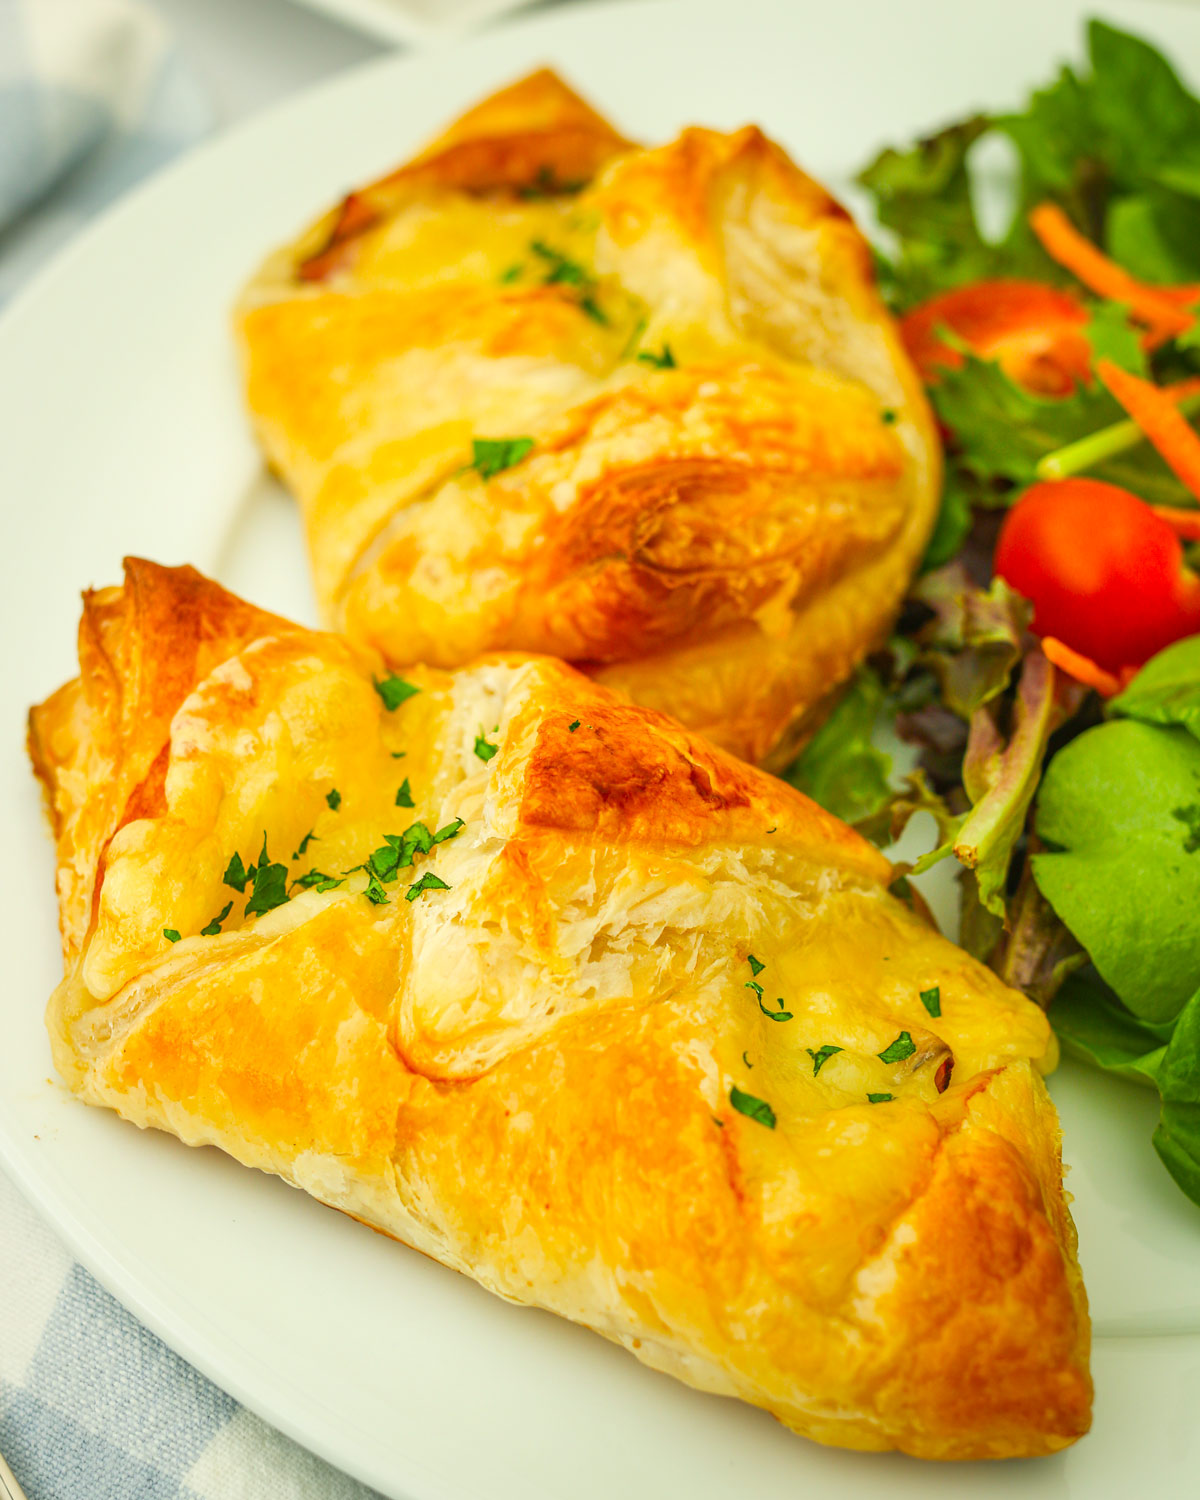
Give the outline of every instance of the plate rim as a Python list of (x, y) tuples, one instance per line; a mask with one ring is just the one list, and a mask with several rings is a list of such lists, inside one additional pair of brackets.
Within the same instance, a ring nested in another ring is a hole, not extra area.
[[(318, 1423), (305, 1423), (302, 1403), (275, 1399), (273, 1386), (253, 1383), (253, 1361), (239, 1368), (222, 1357), (220, 1340), (207, 1338), (201, 1319), (189, 1320), (153, 1276), (139, 1278), (137, 1266), (114, 1255), (79, 1210), (70, 1184), (50, 1162), (40, 1162), (24, 1141), (6, 1100), (0, 1096), (0, 1162), (25, 1197), (61, 1237), (71, 1252), (126, 1309), (219, 1388), (302, 1447), (370, 1486), (392, 1485), (397, 1478), (377, 1472)], [(193, 171), (201, 160), (237, 154), (244, 140), (312, 107), (315, 100), (351, 92), (365, 79), (392, 72), (399, 77), (423, 67), (432, 54), (387, 52), (293, 94), (184, 153), (105, 209), (64, 244), (0, 311), (0, 349), (25, 318), (36, 318), (42, 300), (53, 297), (59, 281), (72, 276), (76, 262), (90, 258), (93, 243), (109, 236), (124, 219), (142, 212), (142, 203), (168, 190), (168, 185)], [(645, 16), (649, 10), (686, 13), (694, 0), (597, 0), (585, 8), (561, 7), (516, 17), (504, 34), (518, 30), (531, 36), (574, 30), (599, 18), (618, 25), (622, 14)], [(1168, 1344), (1200, 1351), (1200, 1332), (1100, 1336), (1094, 1343)], [(463, 1493), (427, 1469), (413, 1480), (421, 1484), (420, 1500), (439, 1500)], [(1140, 0), (1145, 10), (1174, 10), (1174, 0)], [(491, 39), (485, 32), (453, 46), (486, 47)], [(221, 543), (219, 533), (212, 544), (215, 552)], [(88, 1107), (72, 1099), (73, 1107)]]

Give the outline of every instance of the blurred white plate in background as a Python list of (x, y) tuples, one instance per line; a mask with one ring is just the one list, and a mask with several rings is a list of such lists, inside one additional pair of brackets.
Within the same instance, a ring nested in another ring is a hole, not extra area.
[[(74, 1102), (53, 1079), (41, 1009), (60, 972), (50, 846), (22, 746), (24, 710), (72, 673), (79, 587), (116, 581), (124, 551), (202, 566), (264, 606), (311, 619), (306, 563), (293, 506), (264, 478), (241, 409), (228, 321), (234, 294), (259, 257), (349, 187), (392, 166), (470, 103), (537, 64), (554, 63), (631, 134), (655, 142), (694, 120), (729, 128), (756, 119), (836, 188), (885, 141), (900, 141), (980, 105), (1007, 106), (1080, 47), (1083, 0), (842, 0), (838, 5), (794, 0), (638, 0), (628, 5), (575, 5), (418, 58), (387, 58), (292, 101), (194, 154), (117, 208), (76, 243), (0, 320), (0, 637), (4, 642), (0, 792), (8, 871), (0, 914), (0, 1154), (20, 1184), (99, 1278), (176, 1349), (269, 1421), (387, 1494), (413, 1500), (721, 1500), (844, 1500), (872, 1494), (895, 1500), (1118, 1500), (1196, 1496), (1200, 1463), (1200, 1212), (1175, 1189), (1149, 1145), (1156, 1104), (1150, 1092), (1067, 1065), (1051, 1082), (1062, 1114), (1083, 1262), (1095, 1318), (1096, 1430), (1058, 1458), (1013, 1465), (941, 1466), (822, 1449), (791, 1436), (759, 1411), (686, 1390), (580, 1328), (496, 1301), (467, 1281), (211, 1150), (194, 1151)], [(1116, 0), (1094, 8), (1157, 37), (1200, 84), (1200, 9)]]

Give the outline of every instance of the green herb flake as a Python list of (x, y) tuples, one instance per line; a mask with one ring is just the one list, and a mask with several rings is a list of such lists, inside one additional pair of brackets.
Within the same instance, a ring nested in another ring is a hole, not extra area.
[(489, 762), (498, 752), (499, 748), (498, 744), (492, 743), (487, 740), (485, 732), (481, 729), (474, 742), (474, 754), (485, 763)]
[(880, 1093), (868, 1093), (867, 1098), (869, 1103), (874, 1104), (878, 1104), (892, 1101), (894, 1097), (891, 1093), (882, 1092)]
[(432, 835), (431, 844), (435, 846), (456, 837), (465, 825), (464, 820), (457, 817), (452, 823), (444, 826)]
[(580, 300), (579, 305), (581, 309), (590, 319), (603, 326), (610, 326), (610, 319), (591, 294), (583, 296)]
[(488, 480), (521, 462), (534, 448), (534, 440), (528, 437), (494, 439), (475, 439), (472, 445), (472, 461), (469, 467), (474, 468), (483, 480)]
[(338, 810), (341, 804), (341, 794), (335, 787), (326, 795), (326, 801), (329, 808), (334, 811)]
[(408, 888), (405, 898), (408, 902), (413, 902), (424, 892), (430, 890), (445, 890), (450, 889), (447, 883), (431, 871), (427, 871), (413, 884)]
[(399, 807), (410, 808), (415, 806), (411, 793), (409, 779), (406, 777), (396, 795), (395, 801), (395, 805)]
[(562, 284), (580, 287), (592, 285), (593, 278), (584, 266), (572, 260), (560, 251), (540, 240), (535, 240), (530, 243), (531, 251), (547, 263), (547, 269), (544, 279), (544, 284)]
[(917, 1049), (908, 1031), (902, 1030), (896, 1039), (878, 1055), (883, 1062), (890, 1064), (900, 1062), (914, 1055)]
[(929, 1015), (934, 1018), (939, 1018), (941, 1015), (940, 986), (934, 986), (928, 990), (920, 991), (920, 997), (921, 1001)]
[(813, 1077), (817, 1076), (826, 1062), (833, 1056), (842, 1051), (841, 1047), (830, 1044), (827, 1044), (816, 1050), (806, 1049), (813, 1062)]
[(511, 284), (517, 281), (523, 273), (524, 269), (523, 263), (515, 263), (504, 270), (500, 275), (498, 279), (499, 283), (505, 285)]
[(735, 1085), (730, 1089), (730, 1102), (733, 1108), (744, 1115), (769, 1129), (774, 1129), (777, 1123), (775, 1113), (769, 1104), (742, 1090)]
[(230, 860), (223, 877), (223, 883), (235, 889), (239, 894), (244, 892), (248, 877), (247, 871), (239, 853), (235, 852)]
[(762, 985), (753, 980), (744, 983), (744, 987), (749, 988), (753, 991), (761, 1002), (764, 991)]
[(245, 908), (245, 916), (264, 914), (288, 901), (287, 878), (288, 873), (285, 864), (270, 862), (267, 847), (267, 838), (264, 832), (263, 846), (258, 862), (251, 875), (253, 886), (251, 897)]
[(164, 937), (173, 944), (181, 941), (181, 934), (178, 930), (171, 928), (163, 928), (162, 931)]
[(311, 842), (318, 841), (313, 830), (310, 830), (302, 839), (299, 844), (298, 849), (293, 853), (292, 858), (294, 860), (303, 856)]
[(743, 1051), (742, 1060), (747, 1069), (752, 1070), (753, 1064), (750, 1062), (746, 1051)]
[(781, 997), (776, 999), (777, 1010), (773, 1011), (768, 1009), (764, 1004), (760, 995), (758, 1002), (760, 1009), (765, 1016), (776, 1022), (785, 1022), (793, 1019), (793, 1013), (783, 1008), (783, 1002)]
[(376, 905), (389, 904), (389, 898), (380, 881), (373, 872), (368, 871), (368, 883), (364, 894), (371, 903)]
[(898, 420), (898, 414), (894, 409), (888, 408), (884, 408), (881, 412), (881, 420), (884, 425), (894, 425)]
[(392, 759), (399, 759), (406, 758), (408, 752), (402, 751), (394, 751), (390, 752)]
[(315, 868), (310, 870), (293, 882), (293, 888), (315, 889), (319, 894), (338, 887), (345, 883), (343, 879), (335, 878)]
[(639, 351), (636, 357), (637, 361), (659, 369), (676, 369), (676, 361), (669, 345), (664, 341), (661, 351), (657, 354), (649, 350)]
[(568, 726), (568, 731), (573, 734), (581, 726), (581, 721), (577, 719)]
[(217, 935), (221, 932), (221, 925), (231, 912), (233, 903), (229, 901), (217, 917), (200, 930), (200, 935), (208, 936)]
[(752, 974), (756, 977), (765, 969), (765, 964), (752, 954), (749, 954), (747, 960), (751, 968)]
[(388, 711), (394, 711), (403, 703), (420, 692), (418, 687), (395, 674), (389, 674), (385, 679), (372, 678), (373, 684)]

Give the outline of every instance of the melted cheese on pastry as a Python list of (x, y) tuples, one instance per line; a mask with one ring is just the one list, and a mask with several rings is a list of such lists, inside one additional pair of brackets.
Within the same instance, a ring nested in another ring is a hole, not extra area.
[[(249, 404), (269, 458), (303, 503), (317, 590), (326, 621), (399, 663), (457, 666), (483, 651), (517, 649), (561, 655), (751, 759), (785, 759), (810, 727), (822, 703), (887, 627), (932, 525), (939, 475), (936, 436), (920, 389), (872, 283), (868, 248), (841, 208), (753, 127), (728, 135), (694, 128), (658, 151), (635, 150), (553, 76), (541, 73), (483, 103), (412, 164), (356, 194), (261, 268), (237, 311)], [(523, 442), (509, 466), (473, 465), (476, 442)]]
[(784, 784), (733, 759), (675, 723), (549, 659), (493, 657), (456, 673), (419, 668), (401, 686), (370, 652), (255, 611), (192, 572), (130, 562), (124, 587), (86, 597), (78, 677), (32, 713), (31, 747), (56, 827), (66, 975), (47, 1012), (56, 1065), (81, 1098), (272, 1172), (510, 1297), (576, 1319), (696, 1387), (747, 1399), (820, 1442), (946, 1458), (1048, 1453), (1072, 1441), (1089, 1425), (1088, 1318), (1061, 1181), (1057, 1120), (1038, 1072), (1053, 1060), (1045, 1016), (886, 892), (887, 863), (855, 834)]

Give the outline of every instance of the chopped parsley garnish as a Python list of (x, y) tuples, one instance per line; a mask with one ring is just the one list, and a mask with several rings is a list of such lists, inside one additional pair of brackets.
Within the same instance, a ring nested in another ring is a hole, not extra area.
[(396, 795), (395, 801), (395, 805), (399, 807), (410, 808), (415, 806), (411, 793), (409, 779), (406, 777)]
[(869, 1103), (874, 1104), (878, 1104), (892, 1101), (894, 1097), (891, 1093), (868, 1093), (867, 1098)]
[(270, 862), (267, 847), (267, 838), (264, 832), (263, 846), (256, 866), (252, 868), (249, 876), (253, 887), (251, 897), (245, 908), (245, 916), (263, 914), (287, 902), (289, 898), (287, 890), (287, 868), (283, 864)]
[(677, 365), (669, 344), (664, 342), (660, 353), (656, 354), (649, 350), (639, 351), (636, 357), (637, 361), (660, 369), (675, 369)]
[(477, 471), (482, 479), (487, 480), (521, 462), (534, 447), (534, 439), (527, 437), (494, 439), (474, 439), (472, 446), (473, 458), (469, 466)]
[(221, 931), (221, 925), (231, 912), (233, 903), (229, 902), (218, 915), (200, 930), (200, 934), (205, 936), (218, 935)]
[(235, 852), (230, 860), (223, 877), (223, 883), (233, 888), (239, 893), (243, 893), (248, 879), (248, 874), (239, 853)]
[(577, 719), (568, 726), (569, 733), (574, 733), (581, 726), (581, 721)]
[(747, 960), (751, 968), (752, 974), (756, 977), (765, 969), (765, 964), (752, 954), (749, 954)]
[(537, 200), (559, 195), (578, 194), (587, 184), (588, 179), (560, 180), (552, 167), (542, 164), (532, 182), (517, 189), (517, 197), (526, 200)]
[(544, 279), (544, 284), (563, 284), (582, 287), (591, 285), (594, 279), (584, 267), (553, 247), (540, 240), (531, 241), (530, 250), (548, 263), (548, 269)]
[(935, 986), (928, 990), (920, 992), (920, 998), (925, 1008), (930, 1016), (936, 1018), (941, 1017), (940, 986)]
[(745, 1066), (749, 1069), (753, 1069), (753, 1064), (749, 1061), (747, 1053), (743, 1050), (742, 1059)]
[(594, 321), (604, 326), (608, 326), (610, 321), (608, 317), (600, 307), (591, 294), (587, 294), (580, 298), (579, 306), (584, 313)]
[(813, 1077), (817, 1076), (824, 1065), (830, 1058), (843, 1050), (841, 1047), (830, 1044), (827, 1044), (816, 1050), (806, 1049), (813, 1062)]
[(327, 794), (326, 799), (327, 804), (331, 810), (337, 811), (341, 804), (341, 794), (335, 787)]
[(343, 879), (333, 877), (315, 868), (310, 870), (293, 882), (293, 888), (298, 887), (305, 889), (314, 888), (320, 893), (339, 887), (344, 883)]
[(379, 695), (388, 711), (394, 711), (403, 703), (420, 692), (419, 688), (395, 674), (389, 674), (385, 679), (378, 679), (372, 676), (372, 681), (376, 691)]
[(759, 1007), (763, 1014), (773, 1021), (780, 1022), (785, 1022), (793, 1019), (793, 1013), (783, 1008), (782, 997), (777, 998), (776, 1004), (779, 1008), (773, 1011), (768, 1009), (764, 1004), (760, 994), (758, 1001)]
[(397, 759), (406, 758), (408, 752), (402, 751), (391, 751), (391, 758)]
[[(413, 865), (418, 854), (427, 854), (437, 845), (455, 837), (465, 825), (461, 818), (457, 818), (432, 834), (425, 822), (417, 821), (401, 834), (386, 834), (382, 845), (371, 853), (364, 864), (343, 872), (346, 876), (360, 869), (366, 872), (368, 881), (364, 894), (375, 904), (385, 904), (388, 899), (383, 887), (395, 881), (400, 871)], [(432, 873), (416, 883), (417, 894), (426, 889), (450, 888)], [(317, 890), (330, 888), (306, 877), (305, 883), (317, 884)], [(319, 880), (329, 880), (317, 872), (310, 872), (310, 877), (319, 876)], [(412, 900), (416, 897), (408, 894), (405, 899)]]
[(498, 744), (492, 743), (487, 740), (485, 732), (481, 729), (474, 742), (474, 754), (487, 764), (498, 752), (499, 748)]
[(745, 982), (744, 987), (752, 989), (761, 1002), (764, 991), (762, 985), (754, 981)]
[(511, 284), (518, 280), (524, 271), (524, 265), (521, 263), (515, 263), (504, 270), (498, 278), (500, 284)]
[(767, 1128), (772, 1129), (776, 1128), (776, 1116), (770, 1105), (733, 1085), (730, 1091), (730, 1103), (734, 1109)]
[(314, 841), (320, 841), (316, 838), (314, 830), (310, 830), (302, 839), (299, 844), (297, 851), (294, 852), (292, 858), (294, 860), (303, 856), (306, 851), (309, 844)]
[(181, 940), (181, 935), (178, 930), (171, 928), (163, 928), (162, 931), (164, 937), (171, 943), (176, 943)]
[(913, 1055), (917, 1050), (908, 1031), (901, 1031), (896, 1039), (878, 1055), (882, 1061), (889, 1064), (902, 1061)]
[(881, 412), (881, 420), (886, 425), (892, 425), (896, 423), (898, 419), (896, 411), (889, 408), (884, 408)]
[(595, 300), (595, 293), (598, 287), (596, 279), (586, 267), (568, 257), (560, 251), (540, 240), (531, 241), (530, 250), (547, 264), (547, 269), (542, 284), (549, 285), (559, 284), (575, 288), (579, 293), (578, 307), (589, 317), (606, 327), (610, 320)]
[(413, 884), (407, 890), (405, 899), (410, 902), (415, 901), (424, 891), (437, 889), (445, 890), (450, 888), (447, 883), (431, 871), (427, 871)]

